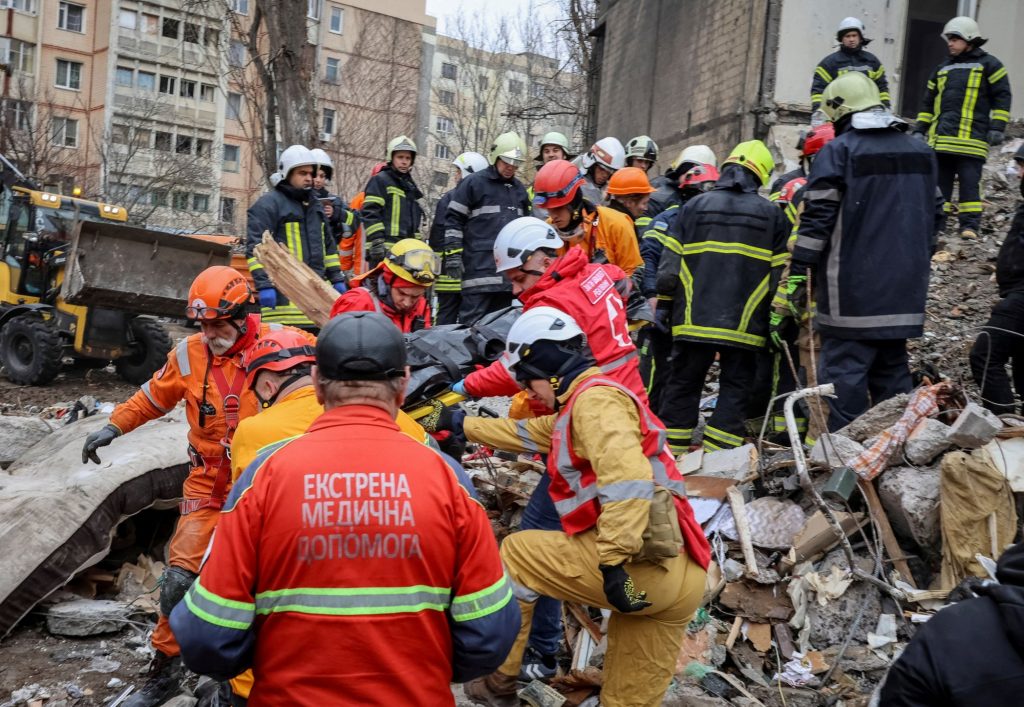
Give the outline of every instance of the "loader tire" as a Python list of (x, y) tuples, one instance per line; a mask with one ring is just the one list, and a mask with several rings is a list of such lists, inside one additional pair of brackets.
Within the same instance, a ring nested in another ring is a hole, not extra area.
[(0, 360), (8, 379), (15, 383), (26, 385), (46, 385), (54, 379), (61, 370), (63, 354), (61, 339), (54, 320), (46, 320), (38, 313), (26, 313), (14, 317), (7, 322), (0, 331)]
[(131, 353), (115, 361), (116, 371), (121, 378), (130, 383), (140, 385), (149, 380), (153, 374), (165, 364), (167, 356), (173, 346), (170, 336), (159, 322), (151, 319), (137, 318), (130, 321), (130, 325), (134, 342)]

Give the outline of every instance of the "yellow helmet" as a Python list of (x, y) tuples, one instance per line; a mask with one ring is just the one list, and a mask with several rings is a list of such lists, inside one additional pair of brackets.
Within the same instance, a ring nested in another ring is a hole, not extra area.
[(774, 160), (765, 144), (759, 140), (750, 140), (737, 145), (723, 164), (735, 163), (747, 168), (761, 180), (762, 184), (766, 185), (775, 166)]
[(849, 71), (839, 76), (828, 85), (822, 95), (822, 109), (834, 124), (848, 115), (882, 105), (881, 95), (875, 82), (862, 73), (855, 71)]
[(405, 238), (394, 244), (384, 261), (384, 266), (397, 277), (410, 283), (422, 286), (430, 286), (436, 279), (440, 270), (440, 262), (437, 256), (426, 243), (414, 238)]

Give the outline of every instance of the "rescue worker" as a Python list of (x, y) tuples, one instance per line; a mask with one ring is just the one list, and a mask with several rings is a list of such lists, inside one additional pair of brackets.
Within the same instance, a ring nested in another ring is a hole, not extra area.
[[(558, 159), (570, 161), (576, 157), (570, 153), (569, 140), (563, 133), (553, 131), (545, 134), (541, 139), (539, 145), (539, 154), (533, 159), (538, 168), (547, 162)], [(543, 209), (535, 206), (531, 209), (533, 215), (543, 220), (547, 218), (547, 212)], [(532, 205), (534, 197), (534, 188), (531, 184), (527, 189), (528, 197)]]
[(643, 170), (644, 174), (648, 174), (658, 159), (659, 151), (658, 146), (653, 139), (646, 135), (643, 135), (632, 138), (627, 144), (625, 150), (625, 163), (627, 167), (637, 167)]
[(519, 635), (509, 657), (493, 674), (465, 685), (466, 696), (487, 705), (514, 695), (536, 597), (543, 595), (611, 610), (601, 700), (607, 707), (660, 705), (672, 677), (687, 624), (701, 601), (711, 551), (686, 499), (683, 480), (665, 443), (665, 429), (644, 403), (629, 389), (601, 373), (586, 343), (588, 337), (570, 316), (549, 306), (527, 310), (509, 329), (507, 349), (511, 372), (536, 400), (558, 413), (525, 421), (463, 418), (462, 433), (471, 441), (510, 451), (546, 452), (551, 497), (561, 517), (562, 530), (526, 530), (507, 536), (502, 542), (501, 557), (513, 582), (523, 615)]
[(426, 296), (427, 290), (435, 281), (439, 267), (439, 260), (427, 244), (415, 239), (408, 238), (401, 240), (392, 247), (383, 262), (365, 274), (352, 279), (352, 289), (335, 300), (331, 310), (331, 318), (348, 311), (374, 311), (386, 315), (403, 334), (429, 328), (431, 322), (429, 301)]
[[(349, 203), (349, 208), (356, 216), (355, 223), (356, 227), (352, 234), (343, 237), (339, 243), (339, 259), (343, 270), (346, 274), (346, 280), (353, 275), (362, 274), (366, 270), (365, 249), (365, 240), (363, 236), (363, 229), (358, 217), (365, 200), (365, 189), (356, 194)], [(374, 178), (387, 164), (382, 162), (377, 164), (372, 168), (370, 178)]]
[(782, 188), (797, 178), (806, 178), (815, 155), (820, 151), (822, 147), (834, 138), (834, 128), (831, 122), (826, 122), (820, 125), (815, 126), (801, 136), (797, 146), (800, 153), (800, 163), (797, 168), (785, 173), (772, 182), (769, 199), (775, 202), (779, 197), (779, 193)]
[(455, 705), (449, 682), (462, 682), (495, 669), (509, 650), (520, 616), (503, 570), (488, 518), (438, 453), (402, 434), (394, 422), (408, 378), (403, 337), (382, 314), (355, 311), (330, 320), (317, 342), (313, 384), (325, 411), (304, 434), (265, 448), (237, 481), (202, 572), (171, 620), (189, 668), (220, 679), (252, 666), (255, 676), (250, 705), (305, 704), (363, 704)]
[(946, 213), (953, 211), (952, 194), (954, 179), (959, 185), (957, 210), (961, 238), (977, 239), (983, 207), (980, 190), (980, 181), (989, 146), (997, 146), (1003, 142), (1011, 105), (1011, 88), (1006, 69), (998, 59), (980, 48), (988, 41), (981, 37), (977, 23), (969, 17), (955, 17), (946, 24), (942, 34), (947, 43), (949, 56), (929, 77), (921, 111), (917, 117), (916, 136), (930, 144), (938, 154), (939, 184), (946, 202)]
[[(652, 185), (657, 190), (652, 194), (648, 204), (647, 216), (654, 217), (672, 206), (683, 203), (683, 197), (680, 187), (682, 178), (689, 170), (699, 165), (710, 165), (717, 169), (717, 158), (713, 151), (706, 145), (692, 145), (682, 150), (665, 174), (652, 181)], [(645, 228), (648, 224), (644, 223), (640, 225)]]
[(718, 402), (703, 431), (703, 448), (709, 452), (743, 445), (750, 392), (754, 385), (757, 354), (765, 349), (768, 333), (768, 305), (786, 257), (787, 224), (780, 210), (758, 195), (758, 189), (766, 184), (775, 164), (766, 146), (759, 139), (738, 144), (725, 162), (714, 188), (683, 205), (667, 233), (677, 245), (663, 250), (657, 275), (659, 308), (670, 304), (673, 342), (669, 373), (659, 413), (666, 425), (673, 453), (688, 452), (699, 416), (699, 402), (707, 373), (717, 356), (720, 368)]
[(571, 162), (556, 160), (544, 165), (536, 175), (534, 204), (546, 209), (549, 215), (548, 222), (554, 225), (567, 246), (579, 245), (591, 262), (615, 264), (630, 276), (642, 262), (633, 224), (629, 217), (608, 207), (597, 205), (586, 198), (583, 192), (584, 177)]
[(888, 108), (890, 104), (887, 79), (884, 68), (877, 57), (864, 49), (872, 41), (865, 37), (865, 26), (858, 17), (846, 17), (839, 23), (836, 33), (836, 40), (840, 45), (838, 50), (822, 59), (816, 67), (811, 86), (812, 126), (825, 122), (821, 106), (823, 93), (826, 87), (840, 75), (852, 71), (863, 73), (877, 85), (884, 107)]
[(653, 410), (660, 410), (666, 381), (669, 369), (668, 360), (672, 350), (671, 315), (671, 302), (659, 307), (656, 284), (658, 268), (665, 246), (671, 247), (676, 243), (668, 234), (671, 225), (679, 213), (680, 207), (692, 198), (713, 188), (719, 176), (715, 165), (705, 164), (693, 167), (679, 178), (682, 202), (671, 206), (654, 217), (642, 234), (640, 249), (644, 263), (640, 272), (640, 286), (642, 294), (654, 315), (654, 323), (641, 329), (637, 340), (640, 356), (640, 373)]
[(260, 197), (248, 210), (246, 249), (247, 264), (255, 284), (264, 321), (295, 326), (309, 330), (315, 330), (313, 322), (283, 295), (277, 290), (255, 251), (256, 246), (261, 244), (264, 232), (269, 231), (276, 242), (281, 243), (291, 254), (311, 268), (315, 273), (332, 284), (338, 293), (346, 291), (345, 278), (340, 266), (337, 243), (331, 232), (321, 203), (313, 194), (313, 175), (318, 163), (310, 150), (300, 145), (292, 145), (281, 153), (278, 163), (278, 172), (284, 177), (274, 188)]
[(803, 194), (804, 205), (787, 282), (787, 298), (797, 318), (807, 311), (807, 273), (814, 288), (813, 326), (821, 338), (818, 372), (819, 383), (834, 383), (837, 397), (830, 400), (829, 430), (837, 430), (852, 421), (870, 406), (913, 388), (905, 340), (923, 333), (931, 255), (941, 223), (941, 208), (937, 199), (937, 170), (933, 151), (904, 133), (905, 125), (884, 108), (876, 85), (861, 73), (849, 72), (828, 85), (823, 96), (823, 107), (834, 124), (836, 136), (816, 157)]
[[(329, 191), (328, 184), (332, 181), (334, 173), (333, 163), (329, 155), (323, 150), (319, 148), (315, 148), (310, 151), (317, 162), (317, 167), (313, 182), (313, 195), (320, 200), (334, 239), (339, 245), (339, 265), (342, 254), (340, 246), (342, 241), (351, 236), (358, 224), (354, 211), (348, 209), (342, 197)], [(346, 268), (342, 267), (343, 273)]]
[[(1024, 200), (1018, 205), (1014, 218), (997, 256), (995, 275), (1000, 297), (973, 346), (970, 355), (972, 374), (981, 391), (983, 405), (997, 414), (1018, 413), (1018, 401), (1024, 394)], [(1024, 143), (1014, 156), (1022, 199), (1024, 196)], [(1012, 384), (1005, 368), (1012, 361)]]
[(183, 489), (184, 501), (178, 506), (181, 514), (168, 547), (168, 564), (160, 580), (160, 617), (150, 640), (155, 653), (146, 683), (123, 704), (133, 707), (158, 706), (180, 691), (182, 674), (179, 646), (167, 621), (173, 607), (179, 602), (194, 579), (231, 486), (231, 468), (227, 450), (239, 422), (258, 411), (257, 397), (246, 387), (242, 358), (246, 351), (281, 325), (261, 323), (259, 314), (249, 314), (256, 302), (244, 276), (228, 266), (214, 266), (201, 273), (190, 286), (186, 316), (199, 324), (201, 332), (188, 336), (169, 353), (166, 364), (131, 398), (114, 409), (107, 425), (87, 437), (82, 454), (83, 462), (101, 463), (97, 450), (138, 427), (173, 410), (179, 401), (184, 400), (189, 429), (189, 455), (193, 463)]
[(459, 311), (459, 322), (470, 326), (487, 314), (510, 306), (512, 297), (509, 285), (495, 272), (492, 251), (495, 237), (504, 225), (516, 218), (529, 214), (530, 208), (526, 188), (515, 176), (526, 157), (526, 145), (519, 135), (508, 132), (499, 135), (491, 146), (489, 167), (462, 180), (456, 189), (449, 204), (445, 222), (445, 248), (443, 265), (445, 276), (462, 282), (462, 300)]
[(643, 169), (636, 167), (626, 167), (616, 172), (609, 181), (607, 188), (608, 207), (627, 216), (634, 225), (634, 230), (639, 241), (640, 235), (640, 228), (635, 222), (645, 214), (650, 196), (655, 190), (650, 184)]
[(367, 266), (372, 269), (384, 259), (388, 249), (398, 241), (405, 238), (421, 238), (423, 212), (419, 202), (423, 195), (410, 174), (417, 155), (417, 147), (412, 139), (402, 135), (391, 140), (387, 145), (386, 166), (370, 179), (366, 186), (364, 201), (360, 214), (363, 225), (363, 233)]
[[(458, 317), (458, 312), (461, 301), (461, 281), (450, 277), (440, 272), (434, 285), (434, 292), (437, 299), (437, 307), (434, 320), (434, 324), (456, 324)], [(429, 234), (429, 244), (439, 259), (443, 259), (444, 249), (445, 222), (448, 206), (455, 192), (454, 188), (444, 194), (438, 201)], [(484, 156), (476, 152), (465, 152), (456, 157), (452, 164), (457, 168), (455, 172), (455, 186), (457, 187), (461, 180), (470, 174), (488, 169), (488, 161)]]
[(603, 204), (606, 186), (614, 172), (625, 167), (625, 151), (620, 141), (613, 137), (607, 137), (599, 140), (591, 146), (587, 152), (576, 158), (580, 171), (584, 173), (583, 192), (584, 196), (593, 204)]

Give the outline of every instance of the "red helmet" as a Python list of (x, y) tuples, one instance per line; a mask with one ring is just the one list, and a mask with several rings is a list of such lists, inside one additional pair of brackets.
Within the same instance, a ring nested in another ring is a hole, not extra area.
[(679, 179), (679, 188), (684, 189), (688, 188), (697, 189), (703, 191), (711, 188), (718, 179), (720, 175), (716, 167), (711, 164), (699, 164), (685, 172)]
[(262, 370), (279, 371), (286, 371), (301, 365), (315, 363), (315, 349), (304, 336), (293, 330), (284, 329), (276, 331), (272, 331), (257, 341), (244, 352), (242, 365), (246, 372), (246, 387), (251, 388), (258, 372)]
[(802, 148), (802, 155), (806, 157), (812, 156), (816, 154), (829, 142), (835, 137), (834, 126), (832, 122), (826, 122), (811, 129), (804, 138)]
[(534, 185), (535, 195), (533, 201), (534, 205), (546, 208), (553, 208), (566, 205), (572, 201), (575, 195), (581, 188), (584, 176), (574, 164), (565, 160), (553, 160), (542, 166), (536, 175)]
[(807, 179), (803, 177), (797, 177), (789, 181), (780, 189), (778, 197), (776, 201), (781, 204), (787, 204), (791, 203), (796, 195), (807, 183)]
[(255, 301), (247, 280), (236, 270), (227, 266), (211, 266), (200, 273), (190, 286), (185, 316), (193, 320), (237, 319), (245, 317), (248, 305)]

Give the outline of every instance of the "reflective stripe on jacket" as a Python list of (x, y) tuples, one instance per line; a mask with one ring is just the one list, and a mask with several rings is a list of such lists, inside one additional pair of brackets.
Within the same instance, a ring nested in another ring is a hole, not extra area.
[(388, 166), (371, 178), (367, 184), (362, 208), (360, 214), (366, 243), (382, 240), (389, 246), (401, 239), (411, 237), (421, 238), (423, 211), (418, 201), (424, 196), (410, 175), (401, 173)]
[(812, 110), (818, 110), (822, 101), (822, 95), (826, 87), (839, 76), (850, 71), (856, 71), (864, 74), (874, 81), (878, 88), (883, 102), (887, 108), (890, 104), (890, 98), (885, 70), (877, 57), (861, 48), (853, 50), (842, 47), (837, 51), (828, 55), (817, 65), (812, 81), (811, 90)]
[[(588, 207), (585, 202), (578, 238), (572, 238), (564, 233), (559, 234), (567, 244), (560, 252), (566, 253), (569, 246), (579, 246), (591, 261), (608, 263), (618, 266), (629, 276), (643, 263), (640, 253), (633, 222), (630, 217), (611, 208), (602, 206)], [(605, 261), (594, 261), (598, 250), (604, 253)]]

